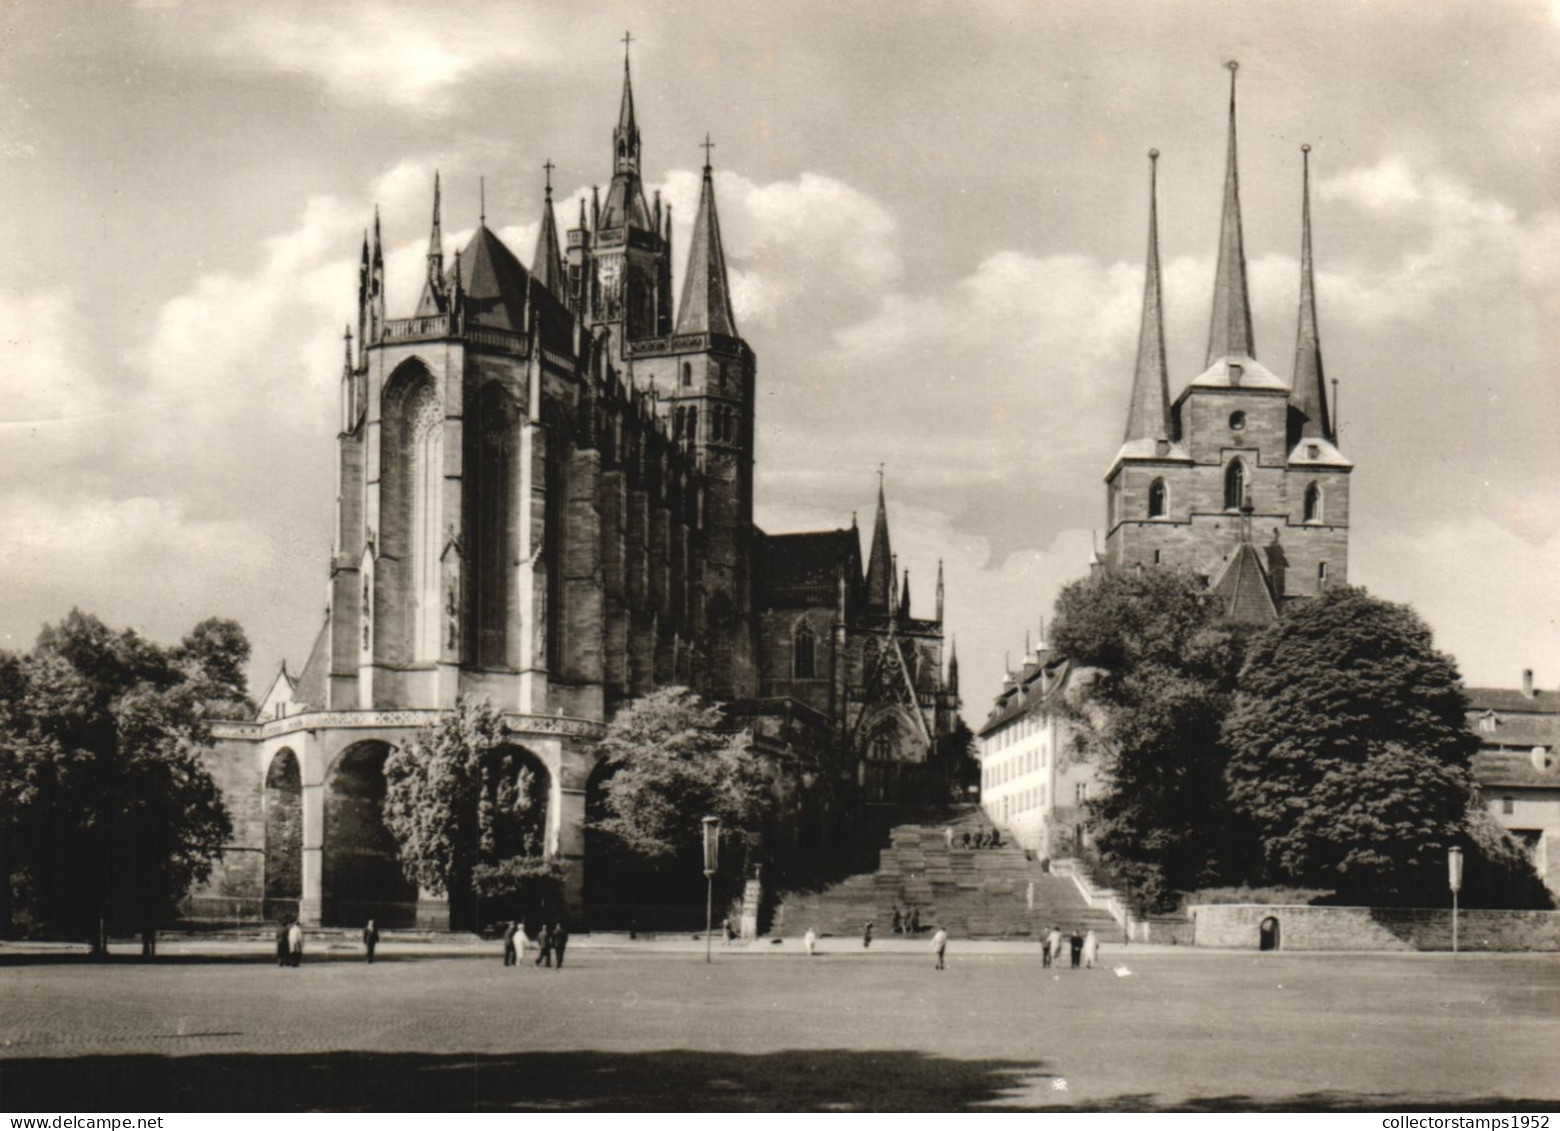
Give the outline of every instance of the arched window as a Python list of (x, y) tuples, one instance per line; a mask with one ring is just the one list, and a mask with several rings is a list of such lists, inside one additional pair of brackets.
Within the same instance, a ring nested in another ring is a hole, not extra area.
[(1228, 467), (1225, 478), (1225, 508), (1229, 510), (1240, 510), (1245, 501), (1246, 491), (1246, 470), (1242, 461), (1235, 458)]
[(697, 440), (699, 435), (698, 430), (698, 411), (697, 407), (689, 407), (686, 428), (686, 437), (692, 440)]
[(1303, 518), (1305, 522), (1321, 522), (1323, 517), (1322, 500), (1322, 494), (1319, 485), (1313, 482), (1306, 489), (1304, 496)]
[(443, 440), (443, 415), (430, 381), (418, 391), (408, 410), (411, 444), (411, 465), (407, 479), (411, 489), (411, 515), (410, 548), (412, 557), (413, 629), (413, 659), (417, 661), (437, 660), (440, 641), (440, 560), (442, 548)]
[(1165, 516), (1167, 509), (1167, 490), (1163, 479), (1157, 478), (1150, 485), (1148, 495), (1148, 517), (1153, 518)]
[(815, 679), (816, 657), (816, 641), (815, 636), (808, 622), (803, 620), (797, 626), (793, 634), (793, 678), (800, 680)]
[(692, 384), (692, 368), (690, 363), (684, 362), (681, 368), (681, 383), (684, 388), (689, 388)]

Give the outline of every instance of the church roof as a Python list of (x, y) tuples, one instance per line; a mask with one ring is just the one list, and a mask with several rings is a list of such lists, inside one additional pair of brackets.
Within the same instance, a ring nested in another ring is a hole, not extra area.
[(1164, 452), (1160, 451), (1158, 440), (1144, 437), (1136, 439), (1130, 439), (1123, 443), (1111, 463), (1107, 478), (1121, 462), (1128, 460), (1167, 461), (1191, 463), (1193, 458), (1181, 442), (1167, 442)]
[(456, 265), (465, 297), (467, 322), (520, 332), (525, 329), (525, 309), (530, 278), (529, 274), (516, 257), (485, 224), (480, 224), (464, 251), (459, 255)]
[(553, 294), (561, 298), (565, 297), (565, 275), (558, 237), (550, 184), (545, 199), (541, 225), (531, 267), (533, 277)]
[(840, 567), (847, 567), (847, 583), (854, 583), (859, 576), (859, 540), (857, 532), (848, 528), (826, 531), (763, 536), (758, 545), (757, 576), (761, 599), (768, 603), (777, 603), (774, 598), (805, 597), (823, 591), (826, 603), (833, 603)]
[(304, 667), (295, 684), (292, 699), (306, 710), (323, 710), (326, 705), (326, 691), (330, 662), (330, 620), (328, 616), (321, 627)]
[(637, 176), (626, 174), (616, 175), (607, 191), (598, 226), (600, 230), (610, 230), (627, 226), (646, 231), (654, 231), (650, 212), (644, 196), (642, 185)]
[(1256, 389), (1288, 392), (1288, 384), (1249, 355), (1220, 356), (1211, 362), (1206, 370), (1189, 381), (1180, 394), (1181, 399), (1195, 388)]
[(1277, 604), (1265, 570), (1255, 549), (1249, 542), (1242, 541), (1226, 563), (1211, 587), (1222, 603), (1225, 617), (1234, 622), (1261, 625), (1269, 623), (1278, 617)]
[(866, 577), (866, 610), (873, 612), (889, 612), (893, 603), (893, 591), (896, 579), (892, 553), (890, 543), (884, 489), (881, 480), (873, 535), (870, 548)]
[(688, 264), (676, 326), (676, 334), (715, 333), (733, 337), (737, 336), (710, 166), (705, 165), (699, 207), (692, 234)]
[[(1303, 467), (1307, 466), (1322, 467), (1351, 468), (1353, 463), (1341, 454), (1332, 442), (1319, 436), (1309, 437), (1302, 435), (1301, 439), (1295, 446), (1287, 460), (1290, 467)], [(1311, 455), (1313, 448), (1316, 454)]]

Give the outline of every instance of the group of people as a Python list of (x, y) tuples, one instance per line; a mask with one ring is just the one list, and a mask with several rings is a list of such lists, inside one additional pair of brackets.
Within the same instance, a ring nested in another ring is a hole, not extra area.
[(275, 940), (277, 963), (278, 967), (300, 967), (303, 954), (303, 931), (301, 925), (296, 919), (279, 921), (276, 932)]
[[(1081, 934), (1075, 927), (1065, 941), (1070, 952), (1071, 968), (1093, 968), (1097, 961), (1099, 945), (1097, 935), (1092, 928)], [(1042, 941), (1042, 962), (1044, 967), (1061, 966), (1064, 940), (1060, 927), (1053, 925)]]
[[(978, 829), (973, 834), (968, 830), (964, 830), (958, 838), (964, 849), (1000, 848), (1003, 844), (999, 831), (994, 827), (990, 830)], [(954, 846), (955, 838), (954, 829), (950, 826), (945, 826), (944, 830), (947, 847), (951, 850)]]
[(894, 934), (917, 934), (923, 929), (920, 922), (920, 912), (918, 907), (912, 906), (902, 913), (896, 903), (893, 909), (891, 925)]
[[(536, 933), (538, 953), (532, 965), (562, 969), (570, 933), (561, 920), (551, 925), (543, 924)], [(518, 921), (511, 921), (506, 924), (503, 934), (503, 966), (517, 966), (528, 945), (528, 937)]]

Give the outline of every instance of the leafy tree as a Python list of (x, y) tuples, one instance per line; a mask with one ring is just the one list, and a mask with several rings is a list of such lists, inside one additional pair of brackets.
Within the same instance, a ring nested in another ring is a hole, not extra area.
[(1410, 901), (1444, 889), (1446, 849), (1469, 836), (1467, 812), (1472, 790), (1469, 763), (1479, 744), (1465, 724), (1466, 703), (1454, 661), (1434, 648), (1430, 630), (1410, 608), (1373, 598), (1360, 588), (1339, 588), (1295, 608), (1251, 641), (1224, 736), (1233, 751), (1228, 773), (1232, 803), (1261, 830), (1266, 867), (1275, 879), (1335, 888), (1343, 898), (1375, 902)]
[[(20, 892), (27, 908), (50, 932), (100, 940), (99, 929), (147, 931), (169, 915), (192, 885), (205, 879), (232, 829), (220, 792), (201, 761), (199, 751), (210, 744), (204, 688), (180, 665), (178, 649), (164, 650), (130, 630), (116, 633), (96, 618), (74, 609), (61, 623), (44, 627), (32, 652), (0, 660), (0, 835), (4, 839), (7, 886)], [(233, 624), (231, 642), (248, 652), (240, 630)]]
[(751, 847), (772, 815), (774, 799), (763, 761), (753, 752), (750, 732), (731, 729), (720, 706), (709, 704), (685, 687), (660, 689), (623, 707), (609, 724), (601, 749), (610, 768), (604, 787), (606, 814), (597, 827), (630, 853), (653, 863), (697, 857), (701, 843), (701, 817), (708, 815), (720, 818), (724, 842)]
[(244, 669), (250, 659), (251, 649), (246, 635), (236, 621), (219, 618), (208, 618), (195, 626), (172, 652), (170, 657), (208, 705), (208, 712), (215, 717), (232, 718), (249, 718), (254, 715), (255, 705), (248, 695)]
[(1122, 885), (1139, 910), (1160, 910), (1176, 902), (1176, 892), (1227, 879), (1240, 870), (1241, 834), (1229, 811), (1223, 775), (1227, 754), (1219, 731), (1233, 694), (1244, 630), (1220, 623), (1220, 606), (1199, 577), (1184, 571), (1156, 570), (1097, 574), (1064, 587), (1057, 601), (1051, 644), (1056, 653), (1074, 665), (1081, 692), (1060, 709), (1073, 725), (1074, 754), (1100, 766), (1105, 794), (1086, 803), (1094, 851), (1113, 881)]
[(494, 898), (524, 897), (547, 903), (555, 893), (556, 869), (545, 857), (546, 783), (504, 733), (500, 714), (487, 702), (465, 699), (450, 714), (420, 731), (412, 741), (392, 750), (385, 762), (387, 790), (383, 814), (408, 878), (433, 893), (449, 895), (457, 921), (476, 915), (470, 897)]

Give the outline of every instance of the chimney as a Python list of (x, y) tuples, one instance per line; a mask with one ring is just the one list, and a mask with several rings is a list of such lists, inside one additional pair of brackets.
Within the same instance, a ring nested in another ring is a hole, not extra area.
[(1535, 698), (1534, 681), (1534, 673), (1532, 669), (1524, 669), (1522, 675), (1522, 692), (1524, 697), (1530, 699)]

